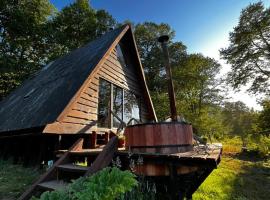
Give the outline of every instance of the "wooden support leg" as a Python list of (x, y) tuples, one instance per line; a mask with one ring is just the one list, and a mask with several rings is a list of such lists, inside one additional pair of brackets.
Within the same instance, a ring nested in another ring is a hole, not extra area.
[(97, 140), (97, 134), (94, 130), (91, 135), (91, 148), (94, 148), (92, 149), (96, 148)]
[(104, 136), (105, 138), (104, 143), (105, 141), (105, 146), (109, 141), (109, 133), (107, 132), (105, 132), (105, 136)]
[(184, 197), (181, 192), (180, 192), (178, 188), (177, 177), (177, 170), (175, 165), (172, 164), (174, 163), (170, 163), (169, 165), (170, 177), (170, 200), (182, 200)]

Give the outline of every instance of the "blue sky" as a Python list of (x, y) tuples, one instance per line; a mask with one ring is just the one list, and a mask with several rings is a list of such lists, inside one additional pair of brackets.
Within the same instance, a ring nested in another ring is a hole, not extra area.
[[(221, 62), (223, 66), (222, 73), (224, 73), (228, 71), (230, 67), (223, 62), (219, 57), (219, 49), (228, 45), (228, 40), (229, 32), (233, 30), (233, 27), (237, 25), (238, 20), (241, 10), (251, 3), (258, 2), (258, 0), (135, 0), (91, 0), (90, 3), (94, 9), (105, 9), (119, 22), (127, 20), (137, 23), (148, 21), (159, 23), (163, 22), (169, 24), (176, 32), (175, 40), (183, 42), (187, 47), (189, 53), (202, 53), (207, 56), (213, 57)], [(242, 100), (248, 105), (256, 108), (260, 108), (256, 104), (255, 98), (252, 98), (243, 92), (232, 93), (234, 100)], [(73, 2), (73, 0), (50, 0), (59, 10), (64, 6)], [(270, 0), (264, 0), (263, 2), (266, 6), (270, 6)]]

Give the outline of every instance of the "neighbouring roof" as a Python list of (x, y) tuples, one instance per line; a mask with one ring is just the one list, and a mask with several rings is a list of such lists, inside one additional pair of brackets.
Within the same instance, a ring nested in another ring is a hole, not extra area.
[(77, 49), (66, 55), (56, 60), (42, 69), (33, 77), (24, 82), (24, 83), (0, 103), (0, 132), (38, 127), (54, 122), (72, 98), (107, 51), (119, 35), (127, 26), (124, 26), (107, 33), (98, 39), (82, 47)]

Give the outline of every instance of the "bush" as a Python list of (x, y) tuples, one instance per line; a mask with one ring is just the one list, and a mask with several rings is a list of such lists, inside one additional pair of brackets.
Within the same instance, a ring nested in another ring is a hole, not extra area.
[[(123, 199), (125, 193), (131, 191), (133, 187), (137, 186), (138, 184), (137, 180), (135, 179), (135, 175), (128, 171), (122, 171), (115, 167), (111, 168), (105, 168), (101, 171), (90, 177), (83, 177), (76, 180), (63, 190), (48, 192), (43, 193), (39, 199), (41, 200), (104, 200)], [(33, 197), (32, 200), (38, 200), (38, 198)]]
[(265, 135), (253, 135), (252, 137), (251, 135), (250, 149), (254, 151), (256, 151), (260, 154), (259, 155), (264, 157), (266, 156), (269, 156), (270, 152), (270, 137)]

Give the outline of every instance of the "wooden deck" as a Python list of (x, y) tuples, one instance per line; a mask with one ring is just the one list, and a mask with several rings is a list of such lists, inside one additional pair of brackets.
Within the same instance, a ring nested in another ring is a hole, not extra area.
[[(198, 146), (194, 146), (194, 150), (192, 151), (181, 153), (170, 154), (154, 153), (143, 153), (141, 152), (135, 153), (125, 149), (126, 148), (118, 148), (117, 152), (116, 152), (115, 156), (124, 157), (124, 156), (143, 157), (144, 159), (159, 160), (159, 161), (164, 160), (172, 160), (176, 162), (183, 163), (183, 162), (188, 163), (194, 162), (195, 163), (199, 162), (202, 163), (207, 164), (216, 165), (220, 162), (222, 151), (222, 144), (218, 143), (214, 143), (216, 144), (207, 144), (206, 146), (202, 145)], [(103, 146), (98, 147), (100, 148), (92, 149), (85, 149), (78, 151), (72, 151), (70, 152), (74, 155), (97, 155), (102, 151), (103, 147)]]

